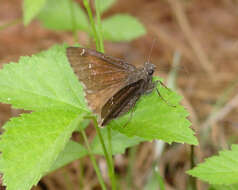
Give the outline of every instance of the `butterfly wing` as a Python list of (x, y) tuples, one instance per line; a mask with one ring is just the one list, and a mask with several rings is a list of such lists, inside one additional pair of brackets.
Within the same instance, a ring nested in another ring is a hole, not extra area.
[(103, 107), (102, 110), (101, 114), (102, 120), (101, 124), (102, 126), (107, 124), (107, 123), (113, 119), (122, 115), (130, 110), (135, 104), (137, 100), (138, 100), (142, 93), (141, 92), (144, 82), (144, 80), (139, 80), (126, 86), (121, 89), (109, 99)]
[(97, 114), (101, 117), (101, 112), (102, 108), (111, 97), (122, 88), (128, 84), (128, 80), (130, 73), (137, 69), (133, 66), (120, 59), (114, 58), (90, 49), (75, 47), (68, 47), (67, 50), (67, 56), (70, 63), (76, 75), (83, 85), (86, 93), (86, 97), (87, 101), (93, 112)]

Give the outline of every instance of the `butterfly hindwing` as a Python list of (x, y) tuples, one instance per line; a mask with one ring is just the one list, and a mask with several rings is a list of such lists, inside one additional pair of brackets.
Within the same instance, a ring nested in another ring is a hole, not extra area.
[(140, 91), (144, 81), (143, 80), (139, 80), (139, 81), (130, 84), (121, 89), (107, 101), (105, 105), (103, 106), (101, 114), (102, 120), (102, 121), (101, 125), (105, 125), (111, 120), (122, 115), (127, 112), (134, 106), (136, 102), (139, 98), (141, 94)]

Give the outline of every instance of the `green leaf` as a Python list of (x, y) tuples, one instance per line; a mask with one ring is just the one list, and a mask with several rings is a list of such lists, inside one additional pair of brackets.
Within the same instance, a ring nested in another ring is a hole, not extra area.
[[(69, 142), (66, 146), (64, 150), (65, 151), (62, 151), (55, 162), (52, 166), (49, 172), (51, 172), (61, 167), (62, 167), (75, 160), (85, 156), (88, 154), (87, 150), (82, 145), (78, 143), (73, 141), (69, 141)], [(77, 129), (76, 130), (80, 132), (80, 130), (84, 129), (89, 125), (90, 121), (91, 120), (84, 119), (79, 125)]]
[(101, 14), (110, 8), (116, 1), (117, 0), (97, 0), (101, 2), (99, 2), (100, 7), (99, 7)]
[(6, 103), (11, 104), (15, 108), (19, 108), (27, 110), (42, 111), (42, 110), (55, 109), (68, 110), (77, 112), (82, 110), (87, 111), (88, 109), (84, 100), (84, 95), (82, 87), (73, 72), (67, 60), (65, 53), (65, 47), (59, 46), (54, 46), (54, 47), (37, 55), (33, 55), (32, 57), (21, 57), (18, 64), (14, 63), (6, 64), (0, 72), (0, 101)]
[(208, 189), (211, 190), (237, 190), (238, 188), (238, 184), (233, 184), (235, 185), (213, 185)]
[(121, 14), (117, 14), (102, 21), (103, 35), (104, 39), (115, 42), (126, 41), (130, 41), (143, 35), (147, 32), (146, 31), (144, 27), (136, 18), (129, 15)]
[[(197, 139), (193, 136), (194, 132), (188, 127), (192, 124), (185, 118), (189, 115), (187, 111), (179, 104), (181, 97), (174, 92), (158, 84), (157, 88), (163, 97), (168, 103), (161, 99), (155, 90), (151, 93), (147, 95), (142, 96), (137, 103), (133, 114), (131, 118), (131, 112), (120, 118), (109, 123), (112, 127), (114, 129), (128, 136), (136, 136), (144, 138), (148, 140), (159, 139), (169, 143), (174, 142), (193, 144), (198, 145)], [(128, 124), (125, 126), (126, 122)]]
[(52, 166), (49, 172), (53, 171), (64, 166), (73, 161), (81, 158), (87, 155), (88, 155), (88, 151), (82, 145), (78, 143), (73, 141), (69, 141), (65, 148), (59, 155), (57, 159), (53, 165)]
[(89, 29), (89, 25), (88, 20), (86, 15), (80, 6), (75, 2), (71, 0), (48, 0), (45, 6), (38, 16), (38, 19), (42, 22), (43, 26), (49, 29), (56, 30), (72, 31), (73, 30), (78, 29), (86, 31), (90, 30)]
[(0, 146), (1, 155), (2, 159), (1, 164), (1, 170), (3, 173), (3, 181), (6, 186), (7, 184), (7, 190), (25, 190), (29, 189), (39, 181), (41, 177), (45, 174), (63, 149), (80, 121), (82, 121), (83, 114), (79, 115), (75, 113), (67, 111), (47, 111), (45, 112), (34, 112), (30, 114), (23, 114), (17, 118), (13, 118), (4, 126), (5, 132), (1, 137)]
[(44, 6), (46, 2), (46, 0), (24, 0), (23, 5), (23, 21), (25, 26), (29, 24), (37, 15)]
[(206, 181), (211, 184), (222, 184), (227, 185), (231, 184), (238, 183), (238, 159), (237, 161), (238, 155), (238, 145), (232, 145), (232, 150), (227, 150), (219, 152), (219, 156), (213, 156), (207, 159), (206, 160), (205, 162), (200, 164), (193, 169), (188, 171), (187, 173), (202, 180)]
[[(126, 148), (134, 146), (140, 143), (141, 142), (145, 141), (145, 139), (138, 137), (127, 137), (126, 135), (122, 134), (117, 131), (111, 130), (112, 132), (111, 136), (112, 140), (112, 154), (114, 155), (118, 154), (122, 154), (125, 152)], [(95, 154), (97, 154), (104, 155), (103, 150), (100, 143), (98, 135), (94, 137), (94, 139), (92, 143), (91, 142), (92, 149)], [(108, 136), (107, 129), (105, 128), (101, 129), (100, 129), (106, 146), (108, 147), (108, 139), (107, 134)]]

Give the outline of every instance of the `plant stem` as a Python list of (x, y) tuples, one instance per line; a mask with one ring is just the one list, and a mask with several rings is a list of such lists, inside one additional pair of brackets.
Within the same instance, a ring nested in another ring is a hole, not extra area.
[(108, 171), (111, 182), (112, 188), (112, 190), (116, 190), (116, 183), (114, 171), (114, 166), (113, 166), (110, 158), (105, 145), (100, 129), (98, 126), (97, 122), (94, 117), (93, 122), (94, 120), (94, 125), (96, 129), (97, 133), (99, 137), (100, 142), (102, 146), (106, 160), (108, 167)]
[(99, 38), (97, 32), (96, 27), (93, 16), (88, 0), (83, 0), (83, 3), (87, 11), (89, 17), (90, 23), (92, 27), (93, 33), (95, 40), (96, 45), (96, 49), (99, 50), (100, 48), (99, 44), (100, 44), (99, 42)]
[(101, 14), (100, 9), (100, 5), (101, 1), (99, 0), (95, 0), (96, 13), (98, 28), (99, 44), (99, 51), (103, 53), (104, 53), (104, 48), (103, 39), (102, 30), (101, 17), (100, 12)]
[(9, 27), (19, 23), (22, 21), (22, 18), (18, 18), (14, 20), (13, 20), (8, 23), (4, 24), (1, 26), (0, 25), (0, 30), (3, 30)]
[(108, 143), (109, 147), (108, 145), (109, 158), (111, 163), (111, 167), (110, 170), (111, 168), (112, 180), (112, 185), (113, 189), (116, 189), (116, 178), (114, 169), (114, 165), (112, 151), (112, 144), (111, 131), (111, 127), (108, 126), (107, 129)]
[[(189, 146), (191, 147), (190, 158), (190, 165), (191, 169), (195, 166), (194, 155), (194, 145)], [(189, 176), (189, 178), (190, 184), (192, 189), (194, 190), (198, 189), (196, 187), (196, 178), (195, 178), (191, 176)]]
[(86, 135), (84, 130), (83, 129), (79, 131), (81, 132), (81, 133), (85, 142), (86, 146), (87, 147), (90, 158), (93, 164), (94, 169), (96, 173), (100, 184), (103, 190), (106, 190), (106, 186), (103, 180), (103, 178), (99, 169), (96, 163), (96, 160), (93, 154), (92, 150), (90, 146)]
[(72, 27), (72, 31), (74, 38), (75, 43), (79, 42), (78, 41), (78, 38), (76, 24), (75, 13), (73, 5), (73, 1), (69, 0), (69, 2), (71, 17)]

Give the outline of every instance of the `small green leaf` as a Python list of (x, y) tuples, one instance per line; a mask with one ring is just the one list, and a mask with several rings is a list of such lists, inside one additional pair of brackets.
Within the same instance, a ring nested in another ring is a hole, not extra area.
[(87, 155), (88, 153), (88, 152), (84, 147), (84, 146), (78, 143), (73, 141), (69, 141), (64, 150), (59, 155), (57, 159), (50, 169), (49, 173), (50, 172), (62, 167), (67, 164), (72, 162), (73, 161), (77, 159), (79, 159)]
[[(125, 152), (126, 148), (134, 146), (140, 143), (141, 142), (145, 141), (145, 139), (138, 137), (127, 137), (127, 136), (116, 131), (112, 130), (111, 139), (112, 137), (112, 153), (113, 155), (118, 154), (122, 154)], [(98, 135), (97, 137), (96, 135), (91, 145), (94, 153), (97, 154), (104, 155), (103, 150), (100, 143)], [(104, 129), (101, 129), (102, 135), (106, 146), (108, 147), (107, 129), (106, 128), (102, 128)]]
[(98, 0), (99, 2), (99, 6), (101, 7), (99, 7), (101, 14), (110, 8), (116, 1), (117, 0)]
[(24, 0), (23, 5), (23, 21), (25, 26), (29, 24), (37, 15), (44, 6), (46, 2), (46, 0)]
[[(52, 171), (61, 167), (77, 159), (79, 159), (87, 155), (88, 153), (86, 149), (80, 144), (72, 141), (70, 141), (65, 148), (66, 149), (62, 152), (60, 154), (56, 161), (52, 166), (50, 171)], [(137, 137), (128, 137), (118, 132), (112, 130), (112, 151), (113, 155), (119, 154), (123, 154), (128, 147), (134, 146), (145, 140), (141, 138)], [(97, 154), (103, 155), (104, 154), (98, 136), (95, 136), (95, 137), (90, 145), (94, 153)], [(105, 144), (108, 146), (107, 130), (104, 128), (105, 129), (101, 129), (101, 130)]]
[(67, 111), (47, 111), (45, 112), (34, 112), (30, 114), (23, 114), (19, 117), (11, 119), (4, 127), (5, 131), (1, 137), (0, 145), (1, 159), (1, 170), (3, 173), (3, 179), (4, 185), (7, 185), (7, 190), (27, 190), (37, 183), (44, 174), (49, 170), (51, 166), (65, 146), (79, 122), (82, 121), (83, 114), (79, 115), (75, 113)]
[(67, 60), (65, 53), (65, 47), (59, 46), (54, 46), (54, 47), (37, 55), (34, 55), (30, 57), (21, 57), (18, 64), (14, 63), (6, 64), (0, 72), (0, 101), (6, 103), (11, 104), (15, 108), (19, 108), (27, 110), (42, 111), (42, 110), (55, 109), (68, 110), (77, 112), (82, 110), (86, 111), (88, 109), (84, 100), (84, 95), (82, 87), (73, 72)]
[[(185, 118), (189, 115), (187, 111), (179, 104), (181, 97), (174, 92), (165, 88), (159, 84), (157, 87), (162, 96), (168, 103), (162, 100), (155, 90), (151, 93), (147, 95), (142, 96), (137, 103), (133, 114), (131, 118), (131, 112), (120, 118), (109, 123), (112, 128), (128, 136), (137, 136), (149, 140), (159, 139), (169, 143), (174, 142), (186, 143), (191, 144), (197, 145), (198, 143), (196, 137), (193, 136), (194, 132), (188, 127), (192, 124)], [(128, 124), (125, 126), (126, 122)]]
[(38, 16), (38, 19), (42, 22), (43, 26), (49, 29), (56, 30), (72, 31), (73, 30), (78, 29), (86, 31), (90, 30), (89, 29), (89, 25), (88, 20), (86, 15), (80, 6), (75, 2), (71, 0), (48, 0), (46, 4), (43, 9)]
[(111, 41), (117, 42), (124, 41), (130, 41), (143, 35), (147, 32), (146, 31), (144, 27), (136, 18), (129, 15), (121, 14), (117, 14), (102, 21), (103, 35), (104, 39)]
[(219, 152), (219, 156), (213, 156), (209, 158), (207, 158), (205, 162), (200, 164), (193, 169), (188, 171), (187, 173), (202, 180), (206, 181), (211, 184), (221, 184), (228, 185), (236, 183), (238, 183), (238, 159), (237, 161), (238, 155), (238, 145), (232, 145), (232, 150), (227, 150)]

